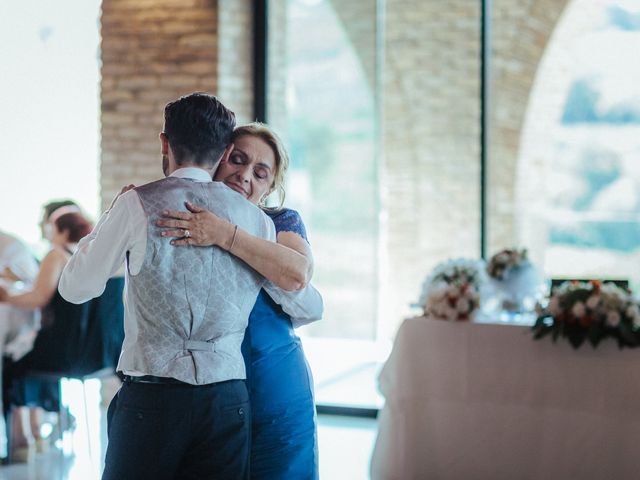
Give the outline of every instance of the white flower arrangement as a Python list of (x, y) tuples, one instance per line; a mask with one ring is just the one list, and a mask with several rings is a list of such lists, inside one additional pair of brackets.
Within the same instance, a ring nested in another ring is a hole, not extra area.
[(510, 270), (528, 264), (527, 250), (523, 249), (519, 250), (514, 248), (512, 249), (503, 249), (491, 257), (487, 265), (487, 272), (489, 276), (498, 280), (503, 280)]
[(436, 266), (428, 276), (423, 283), (420, 298), (417, 306), (423, 309), (424, 314), (436, 318), (451, 321), (462, 321), (471, 319), (480, 305), (480, 293), (484, 272), (483, 262), (469, 259), (460, 258), (447, 261)]
[(528, 258), (526, 249), (504, 249), (492, 256), (487, 265), (488, 285), (486, 292), (486, 301), (482, 304), (486, 314), (493, 315), (501, 311), (520, 313), (532, 313), (536, 304), (548, 293), (548, 283), (541, 272), (533, 265)]

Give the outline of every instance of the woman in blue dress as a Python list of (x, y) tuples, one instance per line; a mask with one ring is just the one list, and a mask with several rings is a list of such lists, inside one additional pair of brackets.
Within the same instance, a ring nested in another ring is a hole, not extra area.
[[(295, 333), (296, 319), (291, 318), (262, 290), (251, 313), (242, 348), (247, 371), (247, 385), (250, 393), (252, 412), (252, 438), (250, 472), (252, 479), (318, 479), (317, 435), (312, 376), (299, 338)], [(159, 226), (174, 229), (162, 231), (165, 237), (184, 237), (184, 230), (189, 230), (191, 236), (172, 241), (176, 245), (219, 246), (246, 262), (269, 280), (286, 290), (298, 290), (308, 283), (312, 274), (313, 263), (304, 225), (298, 213), (289, 209), (264, 209), (275, 225), (277, 244), (250, 235), (229, 222), (198, 206), (188, 205), (189, 212), (168, 212), (168, 220), (159, 221)], [(275, 190), (279, 190), (283, 201), (283, 180), (288, 164), (288, 157), (281, 141), (266, 125), (255, 123), (236, 128), (233, 137), (234, 149), (223, 159), (213, 179), (222, 182), (256, 205), (262, 206), (265, 198)]]

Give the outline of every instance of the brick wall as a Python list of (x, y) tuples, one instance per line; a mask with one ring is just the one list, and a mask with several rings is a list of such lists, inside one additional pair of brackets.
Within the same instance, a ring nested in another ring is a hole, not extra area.
[(252, 87), (251, 81), (250, 20), (250, 1), (214, 0), (104, 0), (102, 5), (101, 28), (102, 41), (101, 122), (102, 127), (101, 196), (104, 209), (122, 186), (129, 183), (143, 183), (162, 177), (158, 133), (162, 130), (164, 104), (180, 96), (195, 91), (205, 91), (216, 94), (236, 112), (240, 121), (246, 121), (250, 116)]
[(217, 65), (219, 70), (217, 80), (218, 88), (216, 93), (223, 103), (234, 111), (238, 124), (246, 123), (254, 120), (253, 109), (253, 38), (251, 34), (253, 29), (252, 2), (248, 0), (218, 0), (218, 20), (219, 42)]
[[(542, 58), (550, 38), (567, 4), (568, 0), (531, 0), (516, 2), (503, 0), (493, 2), (492, 51), (491, 63), (492, 75), (492, 100), (489, 160), (488, 171), (488, 183), (491, 187), (487, 193), (490, 226), (488, 240), (489, 255), (500, 249), (519, 243), (517, 227), (517, 207), (518, 169), (527, 167), (518, 163), (522, 158), (521, 144), (526, 115), (530, 106), (532, 91)], [(530, 177), (531, 182), (541, 174)]]
[(479, 3), (471, 0), (452, 0), (447, 2), (427, 1), (388, 0), (386, 4), (382, 94), (383, 109), (382, 128), (384, 146), (383, 183), (386, 189), (388, 278), (387, 299), (381, 312), (380, 333), (391, 332), (402, 317), (410, 313), (409, 304), (417, 300), (420, 286), (425, 276), (435, 264), (451, 256), (477, 256), (479, 241), (479, 88)]

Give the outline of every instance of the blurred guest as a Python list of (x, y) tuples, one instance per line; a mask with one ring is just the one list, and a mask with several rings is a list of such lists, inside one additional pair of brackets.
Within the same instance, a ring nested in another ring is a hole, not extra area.
[(64, 200), (57, 200), (49, 202), (43, 206), (43, 215), (39, 225), (41, 230), (42, 237), (50, 242), (53, 233), (55, 216), (54, 218), (53, 213), (67, 206), (62, 212), (71, 212), (80, 213), (80, 207), (72, 200), (66, 199)]
[[(12, 306), (24, 309), (42, 309), (42, 327), (35, 340), (33, 349), (20, 360), (11, 366), (12, 386), (12, 401), (18, 406), (39, 406), (51, 411), (59, 411), (59, 397), (56, 383), (20, 381), (21, 375), (31, 370), (66, 371), (72, 361), (70, 347), (64, 340), (69, 333), (67, 324), (71, 319), (87, 316), (88, 304), (76, 305), (67, 302), (58, 294), (58, 284), (60, 276), (67, 262), (75, 250), (78, 241), (91, 232), (92, 224), (83, 216), (76, 204), (55, 205), (47, 204), (42, 224), (43, 235), (51, 242), (52, 248), (42, 261), (36, 278), (30, 290), (18, 293), (11, 292), (0, 285), (0, 301)], [(28, 409), (19, 408), (13, 425), (14, 439), (12, 460), (19, 462), (31, 460), (36, 451), (35, 444), (44, 447), (45, 443), (40, 434), (38, 410), (34, 410), (29, 421)]]
[[(34, 338), (39, 327), (39, 311), (21, 309), (2, 303), (0, 307), (0, 391), (2, 391), (2, 358), (5, 354), (13, 360), (17, 360), (32, 348)], [(38, 265), (34, 257), (24, 243), (12, 236), (0, 230), (0, 285), (9, 291), (14, 292), (30, 288), (38, 272)], [(0, 457), (8, 457), (7, 447), (6, 427), (3, 414), (0, 418)], [(0, 412), (4, 411), (2, 396), (0, 396)]]

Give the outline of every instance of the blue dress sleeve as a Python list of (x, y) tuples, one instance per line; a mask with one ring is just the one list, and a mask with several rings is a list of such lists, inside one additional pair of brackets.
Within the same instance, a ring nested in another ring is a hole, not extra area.
[(290, 209), (282, 209), (274, 212), (267, 212), (274, 222), (276, 233), (285, 232), (292, 232), (299, 235), (308, 242), (305, 225), (304, 224), (301, 217), (297, 211)]

